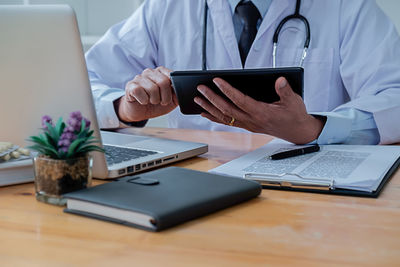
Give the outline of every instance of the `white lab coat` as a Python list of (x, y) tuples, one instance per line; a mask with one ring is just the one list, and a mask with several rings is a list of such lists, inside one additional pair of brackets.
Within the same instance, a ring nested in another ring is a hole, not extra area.
[[(308, 112), (313, 113), (339, 111), (352, 108), (371, 113), (378, 128), (381, 143), (400, 142), (400, 124), (397, 120), (400, 116), (400, 39), (394, 26), (372, 0), (302, 0), (301, 14), (309, 20), (311, 31), (311, 43), (304, 64), (304, 99)], [(148, 0), (127, 20), (111, 28), (99, 42), (87, 54), (87, 63), (101, 127), (111, 128), (120, 126), (111, 102), (124, 94), (125, 84), (144, 69), (162, 66), (175, 70), (201, 69), (203, 1), (197, 0)], [(231, 8), (226, 0), (208, 0), (209, 11), (207, 47), (207, 69), (242, 69), (239, 52), (233, 26)], [(246, 59), (245, 68), (272, 67), (272, 40), (275, 29), (281, 20), (294, 12), (296, 0), (278, 0), (273, 1), (259, 28), (257, 35)], [(300, 61), (305, 35), (303, 23), (297, 21), (289, 21), (281, 31), (277, 52), (277, 66), (297, 66)], [(169, 114), (169, 123), (171, 127), (217, 130), (231, 130), (236, 128), (214, 123), (199, 116), (183, 116), (178, 108)], [(332, 127), (334, 120), (328, 120)]]

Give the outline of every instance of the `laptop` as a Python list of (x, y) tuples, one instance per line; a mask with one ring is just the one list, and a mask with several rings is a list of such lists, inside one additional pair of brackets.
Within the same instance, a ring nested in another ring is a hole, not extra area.
[(114, 178), (146, 170), (195, 156), (207, 152), (209, 147), (205, 144), (156, 138), (109, 132), (99, 130), (80, 37), (74, 12), (68, 5), (34, 5), (30, 6), (16, 5), (0, 5), (0, 30), (1, 34), (0, 51), (0, 109), (2, 113), (0, 117), (0, 141), (8, 141), (23, 147), (31, 145), (26, 139), (32, 135), (37, 135), (40, 131), (42, 115), (50, 115), (55, 121), (61, 116), (66, 120), (71, 112), (79, 111), (92, 122), (92, 127), (95, 132), (95, 136), (101, 140), (103, 145), (106, 150), (106, 154), (93, 152), (93, 177), (103, 179)]

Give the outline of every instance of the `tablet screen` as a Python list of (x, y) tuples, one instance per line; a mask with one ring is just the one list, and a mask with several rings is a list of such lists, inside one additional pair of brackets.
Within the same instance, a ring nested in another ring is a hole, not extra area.
[(275, 82), (280, 77), (285, 77), (288, 81), (295, 93), (303, 97), (303, 76), (304, 70), (300, 67), (290, 67), (286, 68), (269, 68), (255, 69), (233, 70), (218, 70), (196, 71), (175, 71), (170, 73), (173, 87), (178, 98), (180, 109), (183, 114), (199, 114), (204, 111), (201, 107), (194, 102), (195, 96), (202, 96), (196, 87), (201, 84), (206, 85), (219, 95), (227, 99), (225, 95), (219, 90), (212, 80), (217, 77), (222, 78), (240, 91), (256, 100), (269, 103), (279, 101), (279, 97), (275, 90)]

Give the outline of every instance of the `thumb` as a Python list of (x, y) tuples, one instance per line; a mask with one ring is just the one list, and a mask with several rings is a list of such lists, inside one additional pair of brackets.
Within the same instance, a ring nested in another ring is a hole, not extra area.
[(280, 98), (281, 101), (286, 101), (284, 100), (292, 96), (294, 93), (291, 87), (287, 81), (284, 77), (281, 77), (277, 79), (275, 85), (275, 89)]

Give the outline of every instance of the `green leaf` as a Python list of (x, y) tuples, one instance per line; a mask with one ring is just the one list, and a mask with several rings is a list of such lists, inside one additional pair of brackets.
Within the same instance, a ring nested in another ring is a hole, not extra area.
[(86, 134), (86, 137), (94, 137), (92, 136), (94, 132), (93, 130), (92, 130), (90, 131)]
[(87, 153), (93, 151), (98, 151), (103, 153), (105, 152), (104, 149), (101, 148), (97, 146), (91, 145), (87, 145), (89, 146), (84, 146), (79, 148), (76, 152), (79, 153)]
[(47, 146), (50, 147), (54, 148), (58, 148), (58, 141), (54, 140), (52, 136), (47, 132), (45, 132), (46, 140), (48, 144)]
[(49, 144), (48, 138), (46, 134), (40, 134), (40, 138), (46, 143), (46, 146), (50, 147), (54, 147), (53, 146), (50, 142)]
[(57, 151), (50, 147), (46, 147), (38, 145), (33, 145), (35, 146), (29, 146), (30, 149), (37, 151), (42, 154), (50, 156), (52, 158), (59, 158), (59, 155)]
[(41, 136), (30, 136), (28, 140), (28, 141), (38, 144), (38, 145), (47, 146), (48, 144), (46, 140), (43, 136), (44, 135), (39, 135)]
[(67, 153), (62, 151), (59, 151), (58, 154), (60, 156), (57, 156), (61, 159), (63, 159), (67, 158)]
[(83, 132), (79, 132), (77, 135), (77, 138), (86, 138), (86, 136), (87, 134), (85, 129)]
[(81, 144), (85, 142), (85, 139), (83, 138), (79, 138), (75, 140), (70, 144), (67, 155), (66, 157), (70, 157), (74, 155), (75, 153), (76, 155), (76, 151), (75, 151)]
[(100, 144), (99, 140), (95, 139), (94, 140), (90, 140), (85, 142), (84, 144), (86, 145), (91, 144)]
[(58, 131), (60, 129), (62, 122), (62, 117), (60, 117), (57, 121), (55, 127), (56, 130)]
[(57, 122), (55, 128), (56, 131), (58, 136), (61, 136), (63, 132), (66, 125), (65, 124), (63, 121), (62, 117), (60, 117)]
[(82, 117), (81, 123), (81, 127), (80, 132), (83, 132), (86, 128), (86, 122)]
[(58, 157), (58, 151), (53, 148), (49, 147), (47, 147), (43, 148), (47, 151), (48, 151), (49, 154), (53, 154), (57, 159)]
[(54, 147), (58, 147), (57, 146), (60, 136), (56, 130), (51, 124), (47, 123), (46, 124), (48, 128), (46, 133), (44, 134), (48, 133), (47, 134), (51, 136), (51, 140), (53, 140), (52, 146), (53, 145)]

